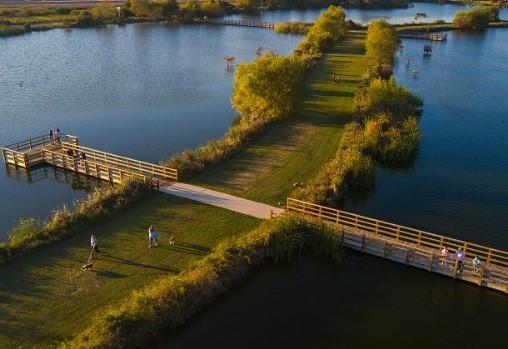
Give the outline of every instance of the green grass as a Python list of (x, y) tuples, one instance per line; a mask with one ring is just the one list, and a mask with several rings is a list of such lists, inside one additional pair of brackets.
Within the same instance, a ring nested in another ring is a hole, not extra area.
[[(57, 242), (35, 253), (30, 254), (0, 268), (0, 348), (21, 347), (31, 348), (35, 346), (50, 347), (63, 339), (71, 337), (86, 327), (94, 314), (119, 301), (130, 292), (143, 286), (152, 280), (164, 274), (176, 274), (192, 261), (203, 256), (221, 239), (248, 231), (260, 224), (257, 219), (163, 194), (156, 195), (139, 204), (91, 232), (97, 236), (106, 255), (99, 257), (94, 263), (95, 270), (91, 272), (81, 272), (80, 267), (88, 257), (89, 234), (82, 234), (61, 242)], [(162, 233), (162, 247), (147, 249), (147, 226), (152, 222)], [(169, 247), (167, 241), (170, 234), (176, 236), (177, 246)]]
[[(324, 55), (323, 60), (308, 77), (305, 83), (303, 100), (300, 115), (273, 125), (260, 137), (240, 150), (226, 162), (208, 170), (191, 179), (192, 183), (274, 205), (284, 204), (287, 196), (293, 191), (294, 182), (306, 182), (315, 177), (322, 166), (334, 157), (338, 148), (344, 126), (354, 118), (353, 105), (354, 92), (366, 68), (363, 56), (364, 32), (356, 31), (347, 34), (334, 49)], [(331, 83), (331, 74), (339, 74), (343, 82), (337, 85)]]

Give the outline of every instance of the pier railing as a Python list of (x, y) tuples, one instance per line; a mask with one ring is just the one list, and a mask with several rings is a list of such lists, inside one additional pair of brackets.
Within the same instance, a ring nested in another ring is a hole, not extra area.
[(161, 180), (173, 181), (178, 180), (178, 171), (175, 169), (138, 160), (102, 151), (87, 147), (82, 146), (72, 143), (62, 142), (63, 150), (71, 150), (80, 154), (85, 154), (86, 161), (92, 161), (99, 165), (100, 169), (103, 166), (113, 170), (115, 173), (122, 174), (129, 173), (145, 177), (152, 177)]
[(431, 233), (416, 229), (371, 218), (347, 212), (290, 198), (287, 199), (287, 210), (290, 212), (296, 212), (322, 220), (343, 226), (361, 230), (380, 237), (392, 239), (398, 242), (413, 244), (418, 247), (437, 250), (440, 251), (444, 246), (448, 249), (456, 250), (462, 248), (466, 258), (473, 258), (477, 256), (487, 265), (493, 265), (502, 268), (508, 268), (508, 251), (493, 248), (441, 235)]

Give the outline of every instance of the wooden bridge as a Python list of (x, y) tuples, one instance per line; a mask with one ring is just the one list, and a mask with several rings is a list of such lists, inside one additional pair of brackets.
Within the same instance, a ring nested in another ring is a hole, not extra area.
[[(287, 211), (297, 213), (339, 226), (343, 233), (343, 243), (346, 247), (404, 264), (500, 291), (508, 293), (508, 251), (496, 249), (395, 224), (290, 198), (287, 198)], [(462, 247), (465, 258), (461, 262), (451, 253), (445, 257), (441, 256), (441, 251), (445, 247), (452, 253)], [(476, 257), (480, 258), (481, 262), (480, 267), (475, 267), (472, 260)]]
[(119, 183), (125, 179), (136, 178), (151, 182), (154, 186), (158, 187), (161, 180), (169, 182), (178, 180), (178, 173), (175, 169), (138, 160), (79, 145), (78, 138), (70, 135), (61, 135), (58, 140), (51, 140), (49, 135), (43, 135), (9, 145), (2, 148), (3, 157), (6, 164), (10, 164), (27, 169), (40, 165), (50, 165), (114, 183)]
[(224, 25), (233, 26), (250, 27), (257, 28), (270, 29), (274, 29), (275, 27), (275, 23), (267, 22), (261, 22), (250, 20), (239, 20), (229, 19), (225, 19), (223, 20), (211, 20), (208, 22), (209, 24)]

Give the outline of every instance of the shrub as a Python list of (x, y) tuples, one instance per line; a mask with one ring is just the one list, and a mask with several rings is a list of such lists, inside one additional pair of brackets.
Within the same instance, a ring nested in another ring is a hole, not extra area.
[(376, 79), (370, 82), (369, 87), (358, 89), (355, 98), (355, 107), (366, 115), (380, 113), (387, 113), (394, 117), (405, 117), (417, 113), (423, 104), (422, 100), (417, 96), (413, 95), (410, 91), (396, 83), (393, 77), (387, 80)]
[(127, 5), (130, 12), (138, 17), (166, 17), (174, 14), (178, 12), (179, 8), (178, 3), (174, 0), (130, 0)]
[(200, 4), (201, 7), (200, 10), (202, 16), (212, 17), (220, 17), (224, 15), (225, 11), (220, 2), (221, 1), (215, 0), (209, 0)]
[(90, 11), (92, 16), (95, 20), (99, 20), (112, 19), (110, 18), (116, 17), (117, 13), (116, 8), (111, 4), (107, 2), (103, 2), (99, 4), (94, 6)]
[(453, 23), (454, 27), (461, 29), (468, 30), (482, 30), (486, 28), (491, 20), (498, 20), (498, 11), (494, 10), (491, 10), (491, 8), (486, 6), (481, 6), (479, 7), (474, 7), (467, 11), (458, 11), (453, 19)]
[(119, 210), (141, 199), (150, 191), (150, 185), (137, 181), (128, 181), (117, 186), (104, 189), (97, 189), (90, 194), (85, 199), (76, 201), (72, 210), (65, 206), (58, 210), (54, 211), (50, 219), (42, 225), (33, 219), (21, 219), (18, 224), (9, 234), (8, 240), (0, 244), (0, 264), (7, 262), (17, 256), (40, 247), (53, 241), (58, 240), (79, 232), (110, 217)]
[(338, 262), (342, 257), (341, 232), (319, 222), (306, 220), (292, 215), (287, 216), (263, 223), (260, 227), (242, 236), (222, 242), (207, 256), (195, 263), (176, 276), (166, 275), (151, 283), (142, 289), (133, 292), (118, 304), (100, 312), (85, 330), (72, 340), (62, 345), (63, 348), (137, 348), (145, 346), (159, 334), (170, 329), (174, 329), (182, 325), (194, 314), (223, 294), (234, 284), (243, 278), (253, 269), (267, 262), (292, 261), (306, 253)]
[(85, 10), (81, 10), (77, 12), (77, 16), (75, 24), (75, 26), (81, 27), (85, 27), (90, 26), (93, 24), (93, 19), (92, 15), (89, 11)]
[(275, 26), (274, 31), (278, 33), (302, 34), (306, 34), (311, 26), (312, 25), (302, 22), (279, 22), (281, 23), (276, 23)]

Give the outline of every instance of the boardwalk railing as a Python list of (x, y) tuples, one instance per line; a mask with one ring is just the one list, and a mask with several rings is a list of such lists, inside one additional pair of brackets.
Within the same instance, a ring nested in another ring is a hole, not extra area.
[(214, 20), (207, 22), (211, 24), (224, 25), (235, 26), (252, 27), (256, 28), (273, 29), (275, 28), (275, 23), (265, 22), (261, 22), (250, 20), (241, 20), (229, 19), (226, 19), (222, 20)]
[[(287, 199), (287, 212), (294, 212), (338, 225), (352, 238), (351, 243), (355, 249), (365, 250), (366, 239), (370, 241), (372, 250), (370, 253), (401, 262), (408, 264), (450, 276), (459, 278), (485, 286), (501, 290), (508, 293), (508, 251), (493, 248), (412, 228), (343, 211), (290, 198)], [(440, 252), (445, 247), (452, 251), (462, 247), (466, 258), (462, 262), (455, 258), (441, 258)], [(478, 255), (481, 261), (481, 268), (475, 268), (471, 260)], [(353, 241), (356, 236), (358, 244), (356, 246)], [(377, 241), (378, 246), (374, 246), (372, 241)], [(403, 250), (405, 254), (397, 253)], [(390, 253), (392, 258), (387, 257)]]
[[(50, 139), (49, 135), (42, 135), (18, 142), (2, 147), (2, 151), (5, 163), (25, 168), (29, 168), (29, 162), (32, 155), (29, 151), (47, 146), (50, 146), (56, 143)], [(59, 139), (68, 143), (74, 144), (78, 144), (78, 138), (70, 135), (61, 135)]]
[(86, 161), (92, 161), (100, 167), (98, 168), (107, 168), (118, 174), (120, 176), (128, 174), (147, 178), (151, 177), (160, 180), (174, 181), (178, 180), (178, 171), (175, 169), (138, 160), (90, 148), (67, 142), (62, 142), (63, 150), (70, 150), (81, 154), (85, 154)]

